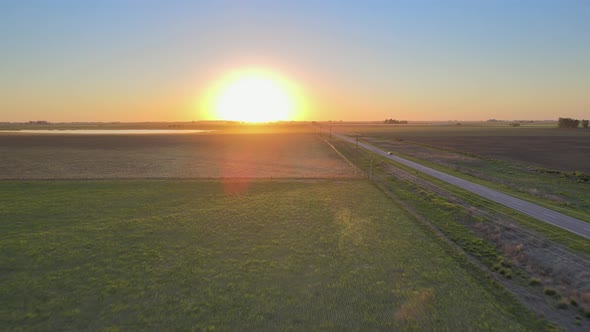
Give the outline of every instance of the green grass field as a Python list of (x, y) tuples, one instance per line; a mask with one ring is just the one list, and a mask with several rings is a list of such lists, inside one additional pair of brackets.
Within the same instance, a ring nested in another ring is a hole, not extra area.
[(238, 181), (205, 180), (191, 181), (45, 181), (0, 183), (0, 301), (0, 330), (142, 330), (147, 329), (246, 330), (374, 330), (378, 329), (465, 330), (538, 330), (547, 327), (521, 306), (502, 288), (464, 267), (461, 259), (445, 251), (438, 239), (422, 228), (380, 191), (364, 180)]

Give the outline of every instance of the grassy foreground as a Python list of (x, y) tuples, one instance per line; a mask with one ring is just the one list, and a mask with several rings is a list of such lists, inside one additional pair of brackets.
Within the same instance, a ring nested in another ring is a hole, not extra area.
[(538, 330), (545, 325), (515, 303), (511, 297), (499, 298), (495, 288), (463, 269), (458, 262), (442, 250), (434, 237), (426, 233), (376, 188), (363, 180), (317, 181), (260, 181), (252, 182), (188, 181), (0, 182), (0, 289), (0, 330), (102, 330), (179, 329), (216, 330), (241, 329), (258, 330), (361, 329), (404, 328), (430, 330)]

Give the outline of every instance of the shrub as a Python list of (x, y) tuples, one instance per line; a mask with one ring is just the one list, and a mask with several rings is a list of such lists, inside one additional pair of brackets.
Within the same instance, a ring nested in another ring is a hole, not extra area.
[(511, 264), (510, 261), (506, 260), (505, 259), (505, 258), (500, 256), (498, 259), (498, 262), (501, 266), (509, 268), (510, 266), (511, 268)]
[(545, 289), (544, 287), (544, 294), (550, 296), (555, 296), (557, 294), (556, 290), (555, 290), (551, 288), (546, 287)]
[(560, 309), (566, 309), (568, 308), (568, 304), (567, 302), (562, 300), (557, 303), (557, 308)]

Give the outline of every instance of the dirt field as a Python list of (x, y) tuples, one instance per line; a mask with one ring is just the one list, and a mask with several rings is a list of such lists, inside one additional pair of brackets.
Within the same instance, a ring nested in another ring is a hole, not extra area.
[(497, 159), (510, 160), (534, 165), (540, 167), (563, 171), (580, 171), (590, 174), (590, 135), (578, 137), (560, 136), (554, 137), (535, 136), (525, 137), (471, 137), (467, 138), (461, 137), (422, 137), (413, 139), (418, 142), (454, 149)]
[(512, 161), (544, 168), (570, 172), (579, 171), (590, 174), (590, 130), (582, 129), (565, 129), (541, 127), (487, 127), (465, 126), (410, 126), (406, 127), (394, 126), (358, 126), (354, 127), (342, 128), (346, 131), (391, 140), (399, 139), (449, 148), (482, 156), (503, 160)]
[(199, 134), (173, 135), (42, 135), (0, 134), (0, 179), (132, 178), (308, 178), (355, 177), (355, 170), (314, 134), (292, 133), (271, 134)]

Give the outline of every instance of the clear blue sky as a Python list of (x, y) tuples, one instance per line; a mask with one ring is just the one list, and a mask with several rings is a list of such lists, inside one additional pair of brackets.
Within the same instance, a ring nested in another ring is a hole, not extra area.
[(123, 1), (55, 1), (0, 0), (0, 121), (48, 120), (53, 121), (120, 121), (197, 120), (203, 116), (196, 100), (212, 81), (227, 71), (246, 66), (264, 67), (278, 72), (301, 86), (311, 106), (308, 120), (379, 120), (390, 117), (413, 120), (555, 119), (560, 116), (590, 118), (590, 1), (547, 0), (397, 1)]

